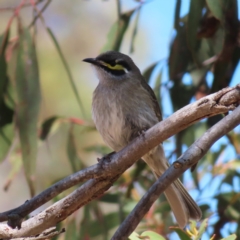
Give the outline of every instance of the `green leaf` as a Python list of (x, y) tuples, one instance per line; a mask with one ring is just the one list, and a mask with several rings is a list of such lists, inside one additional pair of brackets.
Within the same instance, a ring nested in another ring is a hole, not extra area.
[(225, 15), (226, 7), (228, 4), (226, 0), (218, 0), (217, 2), (214, 0), (206, 0), (207, 5), (209, 9), (215, 18), (216, 17), (219, 21), (224, 22), (225, 20)]
[(5, 51), (8, 43), (9, 35), (9, 31), (5, 31), (0, 37), (0, 111), (1, 115), (0, 120), (0, 128), (4, 127), (6, 124), (11, 123), (12, 123), (14, 111), (10, 108), (7, 105), (4, 98), (4, 95), (6, 95), (6, 92), (9, 81), (7, 74), (7, 65), (5, 57)]
[(150, 80), (150, 76), (151, 78), (152, 73), (157, 65), (159, 63), (157, 62), (152, 64), (143, 72), (143, 76), (144, 78), (148, 83)]
[(190, 220), (190, 225), (189, 225), (191, 233), (192, 232), (194, 232), (196, 228), (197, 224), (196, 221), (192, 220)]
[(128, 27), (132, 16), (135, 11), (135, 9), (132, 10), (127, 12), (120, 15), (119, 19), (117, 21), (111, 28), (108, 34), (108, 38), (107, 42), (103, 48), (102, 51), (103, 52), (111, 50), (119, 51), (121, 46), (122, 41), (125, 33)]
[(134, 43), (137, 33), (138, 24), (140, 16), (141, 8), (140, 6), (139, 9), (137, 11), (137, 15), (135, 19), (134, 27), (131, 39), (130, 49), (130, 53), (133, 53), (134, 51)]
[(170, 229), (176, 232), (181, 240), (191, 240), (191, 239), (187, 233), (181, 229), (177, 227), (170, 227)]
[(9, 35), (9, 31), (5, 32), (0, 37), (0, 99), (4, 98), (3, 97), (3, 95), (6, 89), (6, 85), (8, 81), (7, 72), (7, 65), (5, 57), (5, 51), (7, 46)]
[(202, 13), (204, 5), (204, 0), (200, 0), (196, 1), (195, 0), (191, 0), (190, 8), (188, 16), (187, 27), (187, 39), (188, 45), (192, 54), (195, 63), (199, 64), (199, 60), (197, 59), (196, 54), (195, 54), (200, 45), (200, 42), (198, 38), (197, 37), (197, 33), (202, 15)]
[(187, 86), (178, 81), (175, 81), (174, 85), (170, 90), (171, 97), (174, 109), (174, 111), (176, 111), (181, 108), (187, 105), (190, 101), (194, 93), (194, 88), (191, 86)]
[(97, 200), (100, 200), (98, 201), (109, 203), (118, 203), (119, 201), (119, 195), (117, 194), (105, 194)]
[(135, 232), (134, 232), (129, 236), (128, 240), (140, 240), (139, 235), (140, 234), (138, 234)]
[(181, 3), (181, 0), (177, 0), (174, 17), (174, 27), (177, 31), (180, 26), (179, 22), (180, 18)]
[(53, 125), (60, 117), (56, 116), (52, 116), (54, 117), (51, 117), (46, 120), (42, 123), (41, 129), (40, 136), (39, 136), (41, 140), (45, 140), (48, 136), (50, 132)]
[(160, 103), (161, 99), (161, 90), (160, 92), (161, 88), (161, 84), (163, 71), (163, 68), (162, 68), (159, 73), (156, 79), (154, 88), (153, 89), (157, 99), (158, 103), (161, 105)]
[(8, 151), (11, 146), (12, 140), (14, 136), (14, 128), (13, 124), (9, 124), (1, 128), (0, 129), (0, 147), (0, 164), (4, 159)]
[(208, 219), (204, 219), (201, 224), (198, 230), (198, 233), (195, 239), (193, 240), (201, 240), (201, 238), (204, 232), (206, 232), (206, 229), (208, 225)]
[(78, 230), (76, 224), (77, 224), (75, 219), (71, 219), (70, 222), (69, 221), (66, 228), (65, 239), (66, 240), (79, 240), (79, 235)]
[(237, 235), (236, 234), (232, 234), (232, 235), (227, 236), (229, 237), (223, 238), (220, 240), (236, 240), (237, 239)]
[(108, 147), (104, 145), (93, 145), (95, 146), (91, 146), (84, 148), (85, 151), (90, 152), (95, 152), (99, 154), (104, 155), (109, 154), (107, 153), (111, 152), (111, 149)]
[(62, 62), (67, 74), (72, 88), (75, 96), (77, 100), (79, 106), (82, 113), (83, 114), (84, 114), (84, 110), (80, 97), (78, 93), (77, 88), (72, 75), (71, 71), (67, 62), (63, 54), (59, 44), (55, 36), (50, 28), (48, 28), (46, 29), (49, 34), (49, 35), (53, 41), (54, 44), (56, 48)]
[[(141, 238), (141, 239), (150, 240), (166, 240), (165, 238), (158, 234), (152, 231), (147, 231), (143, 232), (140, 236), (141, 236)], [(142, 238), (142, 237), (144, 237), (146, 238)]]
[(16, 119), (17, 125), (19, 132), (21, 144), (23, 163), (24, 168), (27, 181), (30, 188), (31, 195), (34, 195), (34, 177), (36, 164), (37, 150), (37, 124), (40, 105), (41, 98), (40, 93), (39, 74), (38, 69), (38, 65), (35, 46), (34, 41), (28, 29), (23, 29), (19, 37), (19, 44), (17, 52), (16, 75), (15, 79), (16, 83), (17, 100), (16, 107)]
[(189, 62), (193, 60), (192, 59), (191, 53), (188, 46), (186, 36), (186, 25), (184, 24), (183, 26), (179, 26), (177, 33), (177, 34), (170, 47), (169, 64), (168, 62), (169, 68), (169, 75), (170, 79), (176, 81), (180, 81), (182, 77), (187, 70)]
[(73, 125), (70, 126), (70, 128), (67, 143), (67, 150), (68, 158), (69, 158), (73, 173), (79, 171), (82, 167), (82, 162), (78, 155), (77, 149), (76, 146), (75, 139), (73, 131)]
[[(119, 213), (117, 212), (113, 212), (115, 213), (110, 213), (103, 216), (101, 222), (98, 220), (90, 220), (88, 223), (88, 228), (87, 232), (90, 237), (90, 239), (94, 237), (96, 237), (102, 234), (103, 232), (104, 231), (109, 230), (119, 225), (120, 224), (119, 217)], [(91, 231), (88, 230), (91, 229)], [(82, 239), (81, 237), (80, 239)]]

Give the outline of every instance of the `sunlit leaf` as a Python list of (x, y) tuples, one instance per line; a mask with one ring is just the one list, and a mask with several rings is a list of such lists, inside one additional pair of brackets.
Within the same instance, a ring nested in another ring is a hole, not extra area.
[(147, 231), (143, 232), (140, 236), (141, 236), (141, 239), (148, 240), (166, 240), (165, 238), (155, 232), (151, 231)]
[(20, 137), (24, 170), (30, 189), (32, 195), (34, 195), (34, 178), (36, 162), (37, 150), (37, 125), (40, 103), (41, 99), (40, 92), (39, 78), (38, 65), (35, 46), (34, 41), (28, 29), (22, 29), (19, 39), (19, 46), (17, 52), (16, 74), (15, 79), (16, 83), (17, 101), (16, 111), (17, 113), (16, 119)]
[(176, 232), (181, 240), (191, 240), (191, 239), (187, 233), (183, 230), (181, 228), (175, 227), (170, 227), (170, 229)]
[(222, 240), (236, 240), (237, 239), (237, 235), (235, 234), (233, 234), (229, 236), (221, 239)]
[(208, 219), (204, 219), (201, 224), (198, 230), (198, 232), (197, 237), (193, 240), (201, 240), (203, 233), (206, 232), (206, 229), (208, 225)]
[(128, 240), (139, 240), (140, 238), (139, 239), (139, 234), (138, 234), (135, 232), (134, 232), (129, 236)]

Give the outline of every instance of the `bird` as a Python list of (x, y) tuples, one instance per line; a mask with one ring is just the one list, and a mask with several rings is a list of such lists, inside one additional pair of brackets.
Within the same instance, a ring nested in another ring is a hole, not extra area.
[[(98, 84), (93, 93), (92, 108), (92, 115), (96, 128), (107, 145), (116, 152), (120, 151), (134, 139), (138, 137), (140, 133), (145, 131), (153, 126), (162, 120), (162, 116), (159, 104), (153, 91), (142, 75), (139, 69), (128, 55), (115, 51), (107, 51), (94, 58), (86, 58), (82, 60), (92, 65), (98, 79)], [(164, 193), (169, 203), (178, 224), (182, 229), (188, 224), (189, 219), (200, 220), (202, 215), (201, 210), (189, 194), (179, 179), (170, 184)], [(165, 156), (162, 144), (160, 144), (141, 157), (151, 169), (156, 178), (159, 178), (170, 166)]]

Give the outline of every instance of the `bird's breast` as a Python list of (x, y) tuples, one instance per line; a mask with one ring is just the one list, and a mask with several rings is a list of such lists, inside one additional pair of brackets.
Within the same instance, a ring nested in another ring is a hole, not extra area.
[(100, 89), (96, 89), (94, 93), (92, 107), (92, 113), (93, 119), (97, 129), (100, 133), (107, 145), (113, 149), (113, 150), (118, 151), (122, 149), (128, 142), (129, 135), (128, 131), (126, 131), (124, 110), (121, 103), (122, 100), (118, 93), (116, 89), (110, 89), (106, 91)]

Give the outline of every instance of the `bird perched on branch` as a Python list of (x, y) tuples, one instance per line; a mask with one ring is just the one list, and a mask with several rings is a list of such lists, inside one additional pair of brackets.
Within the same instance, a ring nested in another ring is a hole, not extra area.
[[(97, 129), (100, 133), (107, 145), (115, 151), (119, 151), (135, 138), (142, 132), (150, 128), (157, 123), (162, 120), (160, 108), (154, 93), (143, 77), (140, 71), (129, 56), (116, 51), (108, 51), (94, 58), (87, 58), (82, 61), (91, 63), (96, 71), (99, 83), (93, 94), (92, 110), (93, 118)], [(178, 178), (167, 188), (164, 193), (169, 203), (177, 221), (180, 227), (184, 228), (190, 219), (200, 220), (201, 216), (201, 211), (198, 206), (188, 193)], [(142, 157), (157, 178), (161, 176), (169, 167), (168, 161), (165, 157), (162, 143), (157, 146)]]

